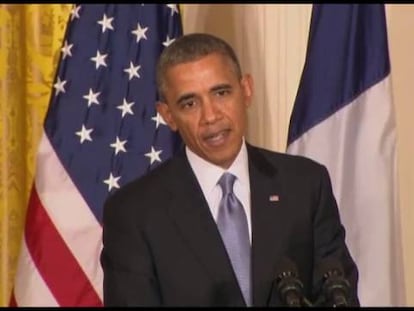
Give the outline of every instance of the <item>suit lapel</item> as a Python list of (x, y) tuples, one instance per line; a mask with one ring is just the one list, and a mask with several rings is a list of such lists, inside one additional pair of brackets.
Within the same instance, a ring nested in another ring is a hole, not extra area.
[(214, 296), (215, 304), (220, 305), (234, 304), (243, 305), (244, 302), (223, 243), (215, 222), (204, 197), (202, 191), (183, 151), (182, 151), (175, 161), (170, 172), (176, 182), (166, 185), (169, 189), (172, 195), (172, 201), (167, 204), (170, 215), (177, 227), (180, 233), (193, 251), (194, 254), (217, 286), (219, 292)]
[[(172, 199), (166, 204), (170, 215), (180, 233), (186, 241), (197, 259), (206, 270), (221, 292), (214, 298), (217, 305), (244, 305), (243, 298), (215, 222), (199, 185), (186, 158), (185, 153), (181, 152), (172, 165), (170, 172), (176, 182), (165, 185), (169, 190)], [(277, 262), (287, 245), (284, 245), (286, 228), (283, 203), (283, 191), (276, 168), (254, 147), (247, 145), (249, 160), (249, 167), (251, 194), (252, 250), (252, 262), (253, 302), (255, 306), (267, 306)]]
[(248, 145), (251, 198), (252, 236), (252, 264), (254, 306), (267, 306), (273, 281), (275, 277), (276, 264), (281, 253), (285, 247), (282, 243), (287, 240), (281, 236), (286, 232), (284, 218), (283, 194), (277, 170), (257, 149)]

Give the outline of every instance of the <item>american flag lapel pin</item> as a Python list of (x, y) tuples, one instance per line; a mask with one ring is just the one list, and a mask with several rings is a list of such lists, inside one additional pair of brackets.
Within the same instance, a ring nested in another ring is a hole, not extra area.
[(270, 195), (269, 197), (269, 201), (272, 202), (278, 202), (279, 200), (279, 195), (277, 195), (273, 194), (275, 195)]

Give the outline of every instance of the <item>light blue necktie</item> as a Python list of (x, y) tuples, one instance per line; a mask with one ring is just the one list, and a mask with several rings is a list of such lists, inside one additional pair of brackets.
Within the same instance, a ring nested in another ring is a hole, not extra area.
[(219, 207), (217, 224), (231, 262), (247, 306), (251, 306), (251, 287), (250, 258), (251, 249), (250, 245), (247, 220), (244, 208), (233, 192), (233, 187), (236, 177), (229, 173), (224, 173), (218, 182), (222, 190), (223, 194)]

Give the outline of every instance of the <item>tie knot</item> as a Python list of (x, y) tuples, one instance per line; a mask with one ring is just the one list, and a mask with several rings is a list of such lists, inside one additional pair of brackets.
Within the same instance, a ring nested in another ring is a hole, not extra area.
[(228, 194), (233, 192), (233, 186), (236, 178), (237, 177), (230, 173), (224, 173), (219, 180), (218, 183), (220, 186), (223, 192), (223, 195)]

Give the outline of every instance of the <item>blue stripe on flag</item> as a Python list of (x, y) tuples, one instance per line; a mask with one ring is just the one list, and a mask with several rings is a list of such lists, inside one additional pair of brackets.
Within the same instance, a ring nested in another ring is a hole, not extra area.
[(360, 5), (356, 4), (314, 4), (305, 64), (289, 125), (288, 140), (289, 145), (312, 127), (321, 122), (350, 102), (364, 91), (384, 78), (390, 71), (387, 36), (386, 32), (373, 30), (374, 28), (386, 30), (385, 9), (383, 4)]

